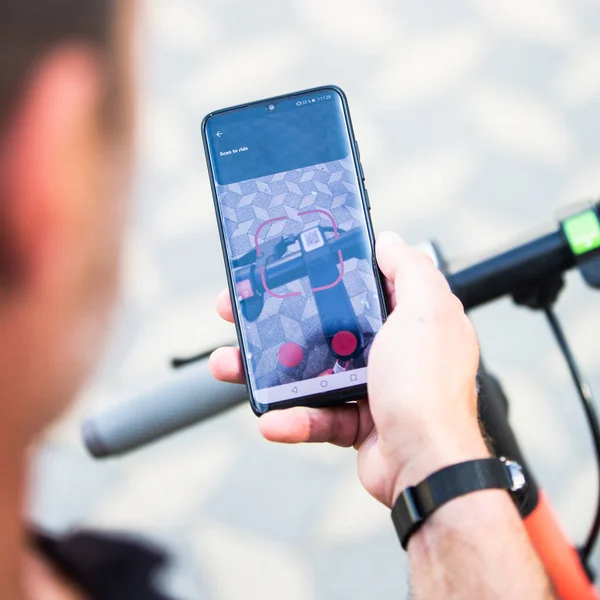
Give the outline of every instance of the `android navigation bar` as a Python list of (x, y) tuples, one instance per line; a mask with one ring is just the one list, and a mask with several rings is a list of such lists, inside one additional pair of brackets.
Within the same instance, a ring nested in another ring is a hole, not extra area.
[(365, 384), (367, 380), (367, 368), (361, 368), (355, 370), (332, 374), (284, 385), (277, 386), (256, 391), (255, 396), (257, 402), (264, 404), (269, 404), (288, 400), (291, 398), (301, 396), (308, 396)]

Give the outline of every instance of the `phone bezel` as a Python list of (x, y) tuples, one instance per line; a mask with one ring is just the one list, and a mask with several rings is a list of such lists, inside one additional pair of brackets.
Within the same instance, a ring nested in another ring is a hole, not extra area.
[(249, 367), (245, 351), (239, 312), (235, 300), (235, 290), (229, 261), (222, 216), (217, 193), (217, 185), (211, 155), (207, 132), (208, 122), (215, 116), (248, 108), (290, 99), (295, 97), (332, 91), (341, 98), (347, 131), (349, 136), (355, 171), (359, 182), (360, 195), (373, 259), (373, 265), (381, 308), (384, 320), (387, 318), (387, 307), (382, 282), (382, 276), (378, 268), (375, 256), (375, 237), (370, 214), (371, 209), (367, 201), (365, 183), (361, 175), (360, 158), (346, 94), (338, 85), (326, 85), (217, 110), (206, 115), (202, 122), (202, 136), (217, 220), (230, 297), (232, 302), (235, 325), (242, 358), (242, 362), (246, 379), (246, 385), (252, 410), (258, 417), (271, 410), (279, 410), (297, 406), (318, 407), (332, 406), (367, 398), (367, 386), (363, 384), (303, 397), (266, 404), (258, 403), (254, 397), (249, 375)]

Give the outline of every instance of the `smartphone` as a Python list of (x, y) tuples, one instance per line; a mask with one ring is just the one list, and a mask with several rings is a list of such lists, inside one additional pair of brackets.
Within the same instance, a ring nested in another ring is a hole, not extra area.
[(337, 86), (327, 86), (216, 111), (208, 115), (203, 122), (203, 137), (232, 303), (251, 405), (256, 414), (294, 406), (329, 406), (366, 397), (366, 370), (371, 343), (387, 316), (379, 271), (376, 264), (368, 193), (345, 94)]

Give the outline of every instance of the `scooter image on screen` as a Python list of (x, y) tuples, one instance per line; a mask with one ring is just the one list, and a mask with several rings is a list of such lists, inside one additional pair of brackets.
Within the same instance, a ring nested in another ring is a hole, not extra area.
[(271, 297), (284, 299), (303, 294), (301, 292), (282, 293), (281, 288), (289, 283), (308, 277), (326, 342), (336, 361), (332, 368), (325, 371), (322, 375), (342, 372), (353, 368), (353, 361), (362, 358), (373, 336), (364, 334), (343, 281), (345, 269), (344, 262), (352, 258), (366, 259), (368, 250), (363, 231), (359, 228), (348, 231), (340, 231), (333, 217), (325, 210), (314, 210), (297, 214), (301, 217), (315, 212), (332, 222), (330, 226), (316, 225), (296, 235), (284, 235), (259, 243), (259, 235), (264, 227), (273, 222), (288, 218), (282, 217), (264, 222), (257, 230), (254, 249), (233, 261), (235, 290), (242, 314), (250, 323), (260, 318), (266, 298)]

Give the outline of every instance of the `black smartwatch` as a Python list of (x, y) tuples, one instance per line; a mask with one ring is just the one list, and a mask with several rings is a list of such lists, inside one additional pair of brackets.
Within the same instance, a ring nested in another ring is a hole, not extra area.
[(392, 510), (392, 519), (404, 551), (411, 537), (439, 507), (454, 499), (473, 492), (491, 489), (500, 489), (508, 491), (516, 501), (527, 483), (522, 467), (517, 463), (504, 458), (490, 458), (469, 461), (444, 468), (436, 472), (416, 486), (405, 489), (397, 500)]

